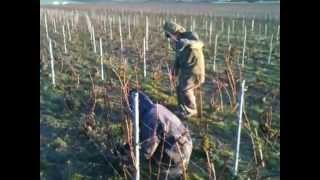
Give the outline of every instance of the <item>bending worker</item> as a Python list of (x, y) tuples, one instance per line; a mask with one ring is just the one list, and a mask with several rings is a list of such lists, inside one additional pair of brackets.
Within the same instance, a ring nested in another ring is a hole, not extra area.
[(131, 90), (128, 97), (129, 106), (130, 111), (130, 115), (134, 120), (134, 94), (138, 92), (139, 98), (139, 116), (141, 148), (145, 158), (149, 160), (151, 159), (158, 163), (161, 162), (163, 168), (168, 169), (170, 177), (182, 176), (184, 172), (186, 172), (190, 158), (192, 150), (192, 140), (188, 129), (180, 120), (180, 119), (164, 106), (160, 104), (154, 103), (152, 101), (147, 95), (140, 91)]
[(199, 40), (198, 34), (191, 32), (187, 32), (185, 28), (173, 22), (165, 22), (163, 28), (165, 32), (166, 37), (170, 39), (172, 48), (176, 51), (176, 57), (174, 65), (173, 75), (178, 77), (178, 82), (176, 90), (177, 92), (178, 109), (177, 113), (179, 117), (187, 118), (193, 116), (197, 114), (197, 107), (196, 103), (195, 90), (199, 87), (204, 83), (205, 77), (205, 65), (203, 53), (203, 42)]

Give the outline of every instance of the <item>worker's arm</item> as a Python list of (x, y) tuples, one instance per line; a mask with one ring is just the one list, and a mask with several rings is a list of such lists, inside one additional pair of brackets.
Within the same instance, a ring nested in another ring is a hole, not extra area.
[(146, 159), (150, 159), (153, 155), (157, 148), (160, 142), (159, 138), (156, 136), (154, 136), (148, 139), (144, 142), (143, 141), (142, 147), (143, 145), (145, 150), (144, 155)]
[(179, 72), (180, 66), (179, 68), (179, 64), (178, 60), (179, 62), (179, 58), (176, 54), (176, 58), (174, 63), (172, 75), (175, 76), (177, 76)]

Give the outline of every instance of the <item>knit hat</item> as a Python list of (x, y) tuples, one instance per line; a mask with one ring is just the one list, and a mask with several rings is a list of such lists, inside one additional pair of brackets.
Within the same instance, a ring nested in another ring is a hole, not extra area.
[(166, 21), (163, 27), (164, 31), (172, 33), (176, 33), (177, 32), (182, 33), (186, 31), (186, 29), (180, 25), (177, 24), (171, 21)]

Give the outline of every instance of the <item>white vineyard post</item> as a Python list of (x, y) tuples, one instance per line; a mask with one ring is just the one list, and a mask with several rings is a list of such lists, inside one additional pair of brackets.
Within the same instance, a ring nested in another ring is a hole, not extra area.
[(212, 21), (210, 21), (209, 34), (209, 43), (211, 46), (212, 33)]
[(70, 26), (68, 21), (67, 19), (67, 25), (68, 35), (68, 39), (71, 43), (72, 39), (70, 30)]
[(113, 40), (112, 27), (112, 18), (111, 17), (107, 18), (109, 19), (109, 32), (110, 34), (109, 33), (110, 40)]
[(144, 69), (144, 78), (146, 78), (146, 38), (144, 38), (143, 41), (143, 55)]
[(206, 18), (205, 23), (205, 36), (207, 39), (208, 35), (208, 28), (207, 25), (208, 27), (208, 22)]
[(51, 69), (52, 83), (54, 87), (56, 86), (55, 77), (54, 64), (54, 60), (52, 46), (52, 42), (50, 38), (49, 39), (49, 47), (50, 57)]
[(131, 39), (131, 27), (130, 16), (128, 16), (128, 37), (130, 41)]
[(270, 47), (268, 59), (268, 64), (272, 63), (271, 62), (271, 58), (273, 46), (273, 33), (271, 36), (270, 43)]
[(245, 84), (245, 80), (243, 80), (242, 85), (241, 93), (240, 106), (238, 114), (238, 120), (239, 118), (238, 125), (237, 142), (236, 152), (235, 165), (234, 171), (234, 175), (237, 176), (238, 172), (238, 165), (239, 157), (240, 145), (241, 133), (242, 117), (243, 110), (244, 98), (244, 92)]
[(261, 34), (261, 27), (262, 29), (261, 24), (260, 22), (258, 32), (259, 37)]
[(216, 62), (217, 50), (218, 38), (218, 34), (216, 34), (215, 36), (215, 40), (214, 53), (213, 66), (213, 70), (215, 73), (216, 69)]
[(277, 42), (279, 40), (280, 32), (280, 25), (278, 25), (276, 38)]
[(46, 36), (49, 41), (48, 29), (47, 16), (45, 13), (45, 24)]
[(227, 38), (227, 42), (230, 43), (230, 25), (228, 25)]
[(244, 39), (243, 44), (242, 59), (242, 66), (244, 67), (245, 52), (246, 48), (247, 33), (247, 30), (245, 25), (244, 30)]
[(245, 20), (243, 17), (242, 26), (242, 31), (244, 32), (246, 27)]
[(119, 28), (120, 42), (120, 49), (122, 52), (123, 48), (123, 42), (122, 35), (121, 22), (121, 17), (119, 14)]
[(223, 34), (224, 30), (224, 18), (222, 16), (221, 21), (221, 31)]
[(91, 26), (92, 32), (92, 37), (93, 43), (94, 53), (96, 53), (97, 52), (96, 47), (95, 34), (94, 26)]
[[(71, 28), (73, 31), (74, 27), (74, 18), (71, 18)], [(73, 16), (74, 16), (74, 15), (73, 14)]]
[(103, 21), (103, 27), (104, 33), (107, 33), (106, 26), (106, 20), (104, 16)]
[(192, 22), (192, 17), (191, 15), (190, 24), (190, 31), (192, 32), (193, 31)]
[(235, 27), (235, 20), (233, 18), (232, 23), (232, 33), (234, 33)]
[(148, 42), (149, 36), (148, 38), (149, 34), (149, 27), (148, 16), (146, 16), (146, 30), (145, 34), (146, 32), (145, 39), (146, 43), (145, 41), (146, 44), (146, 51), (148, 51)]
[(135, 180), (140, 180), (140, 150), (139, 133), (139, 94), (137, 91), (134, 95), (134, 114), (135, 121), (134, 125), (135, 133), (135, 167), (136, 169)]
[(102, 40), (100, 36), (99, 40), (100, 42), (100, 57), (101, 71), (101, 77), (103, 81), (104, 79), (104, 75), (103, 60), (103, 53)]
[(193, 23), (192, 27), (193, 27), (192, 31), (196, 31), (196, 22), (194, 18), (193, 20), (192, 24)]
[(265, 25), (265, 32), (264, 36), (267, 37), (268, 27), (267, 22)]
[(56, 24), (55, 18), (53, 16), (53, 23), (54, 29), (54, 33), (57, 33)]
[(255, 31), (254, 30), (255, 17), (254, 19), (253, 17), (251, 24), (251, 32)]
[(133, 28), (137, 27), (136, 26), (136, 16), (134, 14), (133, 19)]
[(64, 46), (64, 52), (67, 54), (68, 53), (66, 45), (66, 41), (65, 32), (65, 28), (63, 24), (62, 27), (63, 38)]

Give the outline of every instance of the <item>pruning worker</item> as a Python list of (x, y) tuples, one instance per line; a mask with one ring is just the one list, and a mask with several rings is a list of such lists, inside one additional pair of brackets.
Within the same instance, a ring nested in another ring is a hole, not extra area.
[(143, 92), (135, 90), (131, 90), (128, 95), (129, 109), (129, 113), (133, 121), (134, 117), (134, 94), (138, 92), (139, 98), (139, 118), (140, 130), (141, 150), (147, 160), (154, 160), (158, 163), (161, 162), (164, 168), (169, 170), (169, 176), (171, 177), (183, 175), (187, 168), (190, 158), (192, 150), (192, 140), (188, 128), (181, 122), (179, 118), (163, 105), (155, 103), (145, 94)]
[(174, 64), (173, 75), (178, 77), (177, 87), (176, 89), (177, 93), (178, 109), (177, 113), (179, 117), (187, 118), (193, 116), (197, 114), (197, 107), (196, 102), (195, 91), (205, 80), (205, 65), (203, 53), (203, 42), (199, 40), (199, 38), (197, 34), (193, 32), (187, 32), (185, 28), (173, 22), (165, 22), (163, 28), (165, 32), (166, 37), (171, 40), (172, 47), (176, 52), (176, 58)]

